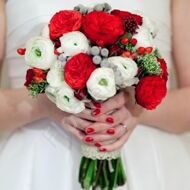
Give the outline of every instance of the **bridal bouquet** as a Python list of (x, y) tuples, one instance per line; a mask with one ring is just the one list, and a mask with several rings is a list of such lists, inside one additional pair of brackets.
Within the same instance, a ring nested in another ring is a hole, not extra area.
[[(120, 91), (130, 87), (135, 88), (135, 95), (136, 103), (149, 110), (155, 109), (159, 105), (166, 94), (167, 89), (166, 85), (168, 76), (166, 62), (162, 59), (158, 49), (155, 47), (154, 40), (156, 33), (153, 25), (149, 19), (145, 17), (125, 11), (117, 10), (111, 10), (110, 4), (102, 3), (90, 8), (81, 5), (77, 6), (72, 10), (62, 10), (53, 16), (50, 21), (44, 28), (39, 36), (34, 37), (27, 42), (25, 48), (21, 48), (17, 50), (20, 55), (24, 55), (26, 63), (31, 67), (27, 72), (25, 85), (32, 96), (36, 97), (39, 93), (45, 93), (49, 99), (55, 103), (58, 108), (65, 112), (76, 114), (82, 112), (85, 108), (86, 103), (93, 101), (99, 103), (105, 101), (114, 96)], [(83, 156), (81, 162), (79, 176), (79, 181), (83, 189), (95, 189), (98, 187), (111, 190), (126, 183), (126, 177), (124, 167), (121, 158), (120, 150), (113, 152), (100, 152), (94, 147), (83, 144), (82, 149)]]

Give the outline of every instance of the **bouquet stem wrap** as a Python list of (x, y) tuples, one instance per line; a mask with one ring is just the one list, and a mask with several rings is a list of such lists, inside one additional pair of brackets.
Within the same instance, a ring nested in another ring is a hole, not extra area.
[(79, 181), (81, 185), (81, 187), (85, 190), (95, 190), (99, 189), (104, 190), (112, 190), (117, 187), (119, 186), (123, 186), (126, 182), (126, 176), (123, 163), (121, 157), (121, 150), (105, 153), (100, 152), (94, 147), (83, 144), (82, 144), (81, 148), (82, 150), (82, 154), (83, 156), (81, 160), (79, 174)]

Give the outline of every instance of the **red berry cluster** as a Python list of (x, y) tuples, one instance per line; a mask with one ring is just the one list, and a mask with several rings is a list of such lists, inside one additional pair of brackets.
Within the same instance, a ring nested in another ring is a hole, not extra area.
[[(132, 46), (136, 46), (137, 42), (137, 39), (134, 38), (130, 39), (126, 37), (125, 37), (121, 39), (120, 42), (122, 45), (126, 45), (130, 43)], [(136, 53), (131, 51), (124, 51), (122, 54), (123, 57), (128, 57), (129, 58), (136, 59)]]
[(137, 39), (133, 38), (131, 40), (126, 37), (125, 37), (121, 39), (121, 44), (124, 45), (128, 45), (126, 44), (131, 43), (134, 47), (137, 43)]
[(140, 47), (139, 47), (137, 51), (139, 55), (149, 54), (152, 53), (153, 49), (152, 47), (146, 47), (148, 48)]

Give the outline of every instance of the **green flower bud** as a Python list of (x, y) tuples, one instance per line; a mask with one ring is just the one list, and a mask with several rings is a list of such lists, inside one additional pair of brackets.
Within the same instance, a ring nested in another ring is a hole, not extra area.
[(158, 62), (156, 57), (152, 54), (147, 54), (142, 58), (141, 62), (142, 60), (142, 65), (144, 70), (145, 70), (146, 73), (154, 75), (159, 75), (161, 74), (161, 70), (159, 62)]

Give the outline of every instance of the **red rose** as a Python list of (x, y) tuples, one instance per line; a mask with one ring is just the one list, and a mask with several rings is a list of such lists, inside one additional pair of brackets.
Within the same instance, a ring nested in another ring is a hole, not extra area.
[(70, 87), (76, 90), (79, 89), (83, 89), (86, 85), (86, 83), (89, 78), (91, 74), (95, 69), (96, 67), (93, 62), (91, 58), (91, 57), (86, 54), (82, 53), (81, 53), (79, 54), (78, 54), (73, 57), (66, 63), (64, 73), (65, 80)]
[(167, 65), (164, 59), (159, 59), (158, 57), (158, 60), (160, 64), (160, 66), (162, 70), (162, 78), (167, 81), (168, 80), (168, 76)]
[(68, 10), (64, 11), (61, 11), (55, 14), (52, 18), (49, 25), (50, 33), (50, 37), (53, 41), (54, 40), (60, 37), (64, 34), (68, 32), (75, 31), (79, 30), (81, 26), (82, 20), (82, 16), (80, 12), (76, 11), (73, 11)]
[(82, 24), (82, 28), (85, 35), (93, 42), (97, 44), (102, 47), (106, 45), (111, 45), (115, 43), (118, 39), (124, 32), (124, 28), (122, 20), (118, 17), (102, 11), (94, 11), (84, 16)]
[(141, 16), (134, 14), (131, 13), (126, 11), (121, 11), (116, 9), (112, 11), (111, 14), (119, 17), (123, 20), (126, 20), (132, 17), (133, 19), (134, 17), (134, 19), (138, 25), (142, 25), (143, 21), (143, 18)]
[(33, 79), (34, 75), (35, 77), (35, 72), (34, 74), (33, 69), (28, 69), (27, 72), (26, 77), (26, 81), (24, 85), (27, 87), (30, 87), (28, 86), (32, 83)]
[(139, 82), (136, 88), (136, 100), (138, 104), (145, 108), (149, 110), (155, 109), (161, 102), (162, 100), (166, 95), (167, 89), (166, 85), (166, 81), (158, 76), (146, 76)]
[(46, 75), (47, 75), (43, 70), (36, 68), (32, 68), (34, 69), (28, 69), (27, 72), (26, 77), (26, 81), (24, 85), (27, 87), (29, 87), (32, 82), (40, 83), (41, 82), (46, 79)]

